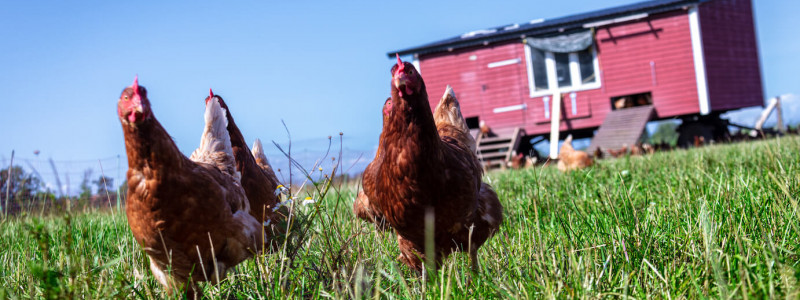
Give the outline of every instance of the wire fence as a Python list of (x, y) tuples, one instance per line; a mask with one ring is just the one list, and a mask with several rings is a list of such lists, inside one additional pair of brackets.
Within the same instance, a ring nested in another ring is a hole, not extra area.
[[(14, 156), (14, 165), (22, 167), (26, 175), (38, 178), (42, 185), (41, 188), (59, 195), (67, 195), (76, 196), (81, 192), (80, 185), (86, 180), (93, 193), (97, 192), (96, 186), (93, 182), (103, 176), (111, 180), (109, 185), (116, 189), (126, 180), (127, 158), (124, 154), (94, 159), (64, 160), (36, 156), (32, 157)], [(360, 174), (375, 155), (375, 149), (363, 149), (341, 148), (341, 158), (339, 145), (331, 145), (330, 150), (326, 150), (327, 147), (309, 147), (303, 143), (299, 145), (293, 144), (291, 150), (291, 156), (304, 170), (309, 171), (316, 166), (328, 169), (335, 164), (340, 164), (338, 173), (353, 176)], [(288, 145), (281, 145), (286, 154), (282, 152), (270, 142), (265, 142), (264, 147), (270, 150), (266, 154), (270, 163), (280, 179), (283, 177), (288, 180), (290, 169), (296, 178), (304, 173), (295, 165), (291, 165), (288, 156)], [(0, 169), (8, 168), (10, 161), (9, 154), (0, 155)]]

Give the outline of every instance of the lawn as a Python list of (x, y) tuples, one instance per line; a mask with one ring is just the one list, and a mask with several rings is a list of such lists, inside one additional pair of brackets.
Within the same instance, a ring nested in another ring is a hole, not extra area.
[[(204, 294), (212, 298), (272, 299), (277, 298), (427, 298), (431, 299), (532, 298), (800, 298), (800, 204), (800, 137), (794, 136), (761, 141), (722, 145), (600, 161), (594, 168), (563, 174), (551, 167), (488, 173), (484, 179), (494, 186), (505, 208), (505, 219), (500, 232), (479, 250), (480, 272), (472, 275), (466, 254), (452, 255), (426, 282), (396, 261), (398, 251), (393, 233), (378, 233), (372, 226), (354, 218), (351, 211), (355, 190), (352, 185), (334, 186), (317, 205), (298, 208), (305, 216), (317, 213), (298, 255), (290, 259), (287, 251), (259, 256), (240, 265), (219, 285), (202, 284)], [(5, 221), (0, 228), (0, 298), (161, 298), (166, 296), (149, 271), (147, 260), (130, 234), (123, 209), (100, 212), (75, 212), (59, 216), (40, 217), (34, 212)]]

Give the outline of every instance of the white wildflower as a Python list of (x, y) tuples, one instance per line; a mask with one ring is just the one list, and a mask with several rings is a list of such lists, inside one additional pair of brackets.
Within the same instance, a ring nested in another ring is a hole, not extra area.
[(281, 194), (287, 194), (289, 193), (289, 189), (283, 185), (278, 185), (275, 190), (274, 192), (276, 196), (280, 195)]
[(307, 205), (316, 203), (316, 200), (310, 197), (307, 197), (302, 201), (302, 205), (306, 206)]
[(271, 210), (274, 212), (275, 212), (281, 208), (281, 207), (290, 205), (292, 203), (292, 199), (294, 199), (295, 198), (292, 198), (288, 199), (286, 201), (280, 202)]

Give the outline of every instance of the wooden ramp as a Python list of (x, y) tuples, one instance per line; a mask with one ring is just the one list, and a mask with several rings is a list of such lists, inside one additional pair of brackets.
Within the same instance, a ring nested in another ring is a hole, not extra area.
[(498, 136), (490, 137), (484, 137), (479, 135), (476, 139), (477, 147), (477, 156), (484, 169), (498, 168), (505, 168), (512, 155), (512, 151), (516, 150), (525, 133), (524, 129), (518, 127), (508, 134), (502, 134), (498, 133)]
[(619, 149), (625, 146), (631, 147), (638, 142), (645, 129), (645, 126), (652, 116), (653, 110), (653, 105), (635, 107), (615, 110), (609, 113), (593, 138), (589, 147), (586, 151), (592, 154), (598, 146), (605, 152), (610, 149)]

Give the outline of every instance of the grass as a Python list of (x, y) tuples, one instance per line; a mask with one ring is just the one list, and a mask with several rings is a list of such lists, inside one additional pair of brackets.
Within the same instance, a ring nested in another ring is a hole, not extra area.
[[(319, 210), (300, 255), (291, 265), (282, 253), (262, 255), (237, 267), (220, 286), (203, 284), (204, 294), (212, 298), (426, 298), (430, 299), (507, 298), (800, 298), (800, 219), (800, 138), (795, 136), (762, 141), (667, 152), (646, 156), (600, 161), (595, 168), (562, 175), (553, 167), (490, 173), (484, 178), (495, 187), (505, 208), (505, 219), (500, 232), (479, 250), (481, 272), (471, 275), (466, 254), (452, 255), (427, 283), (396, 261), (398, 251), (393, 233), (382, 234), (351, 215), (354, 188), (336, 187), (316, 206), (301, 209)], [(145, 256), (132, 238), (123, 211), (115, 211), (40, 218), (21, 216), (2, 223), (0, 236), (0, 298), (163, 298), (163, 292), (150, 273)]]

